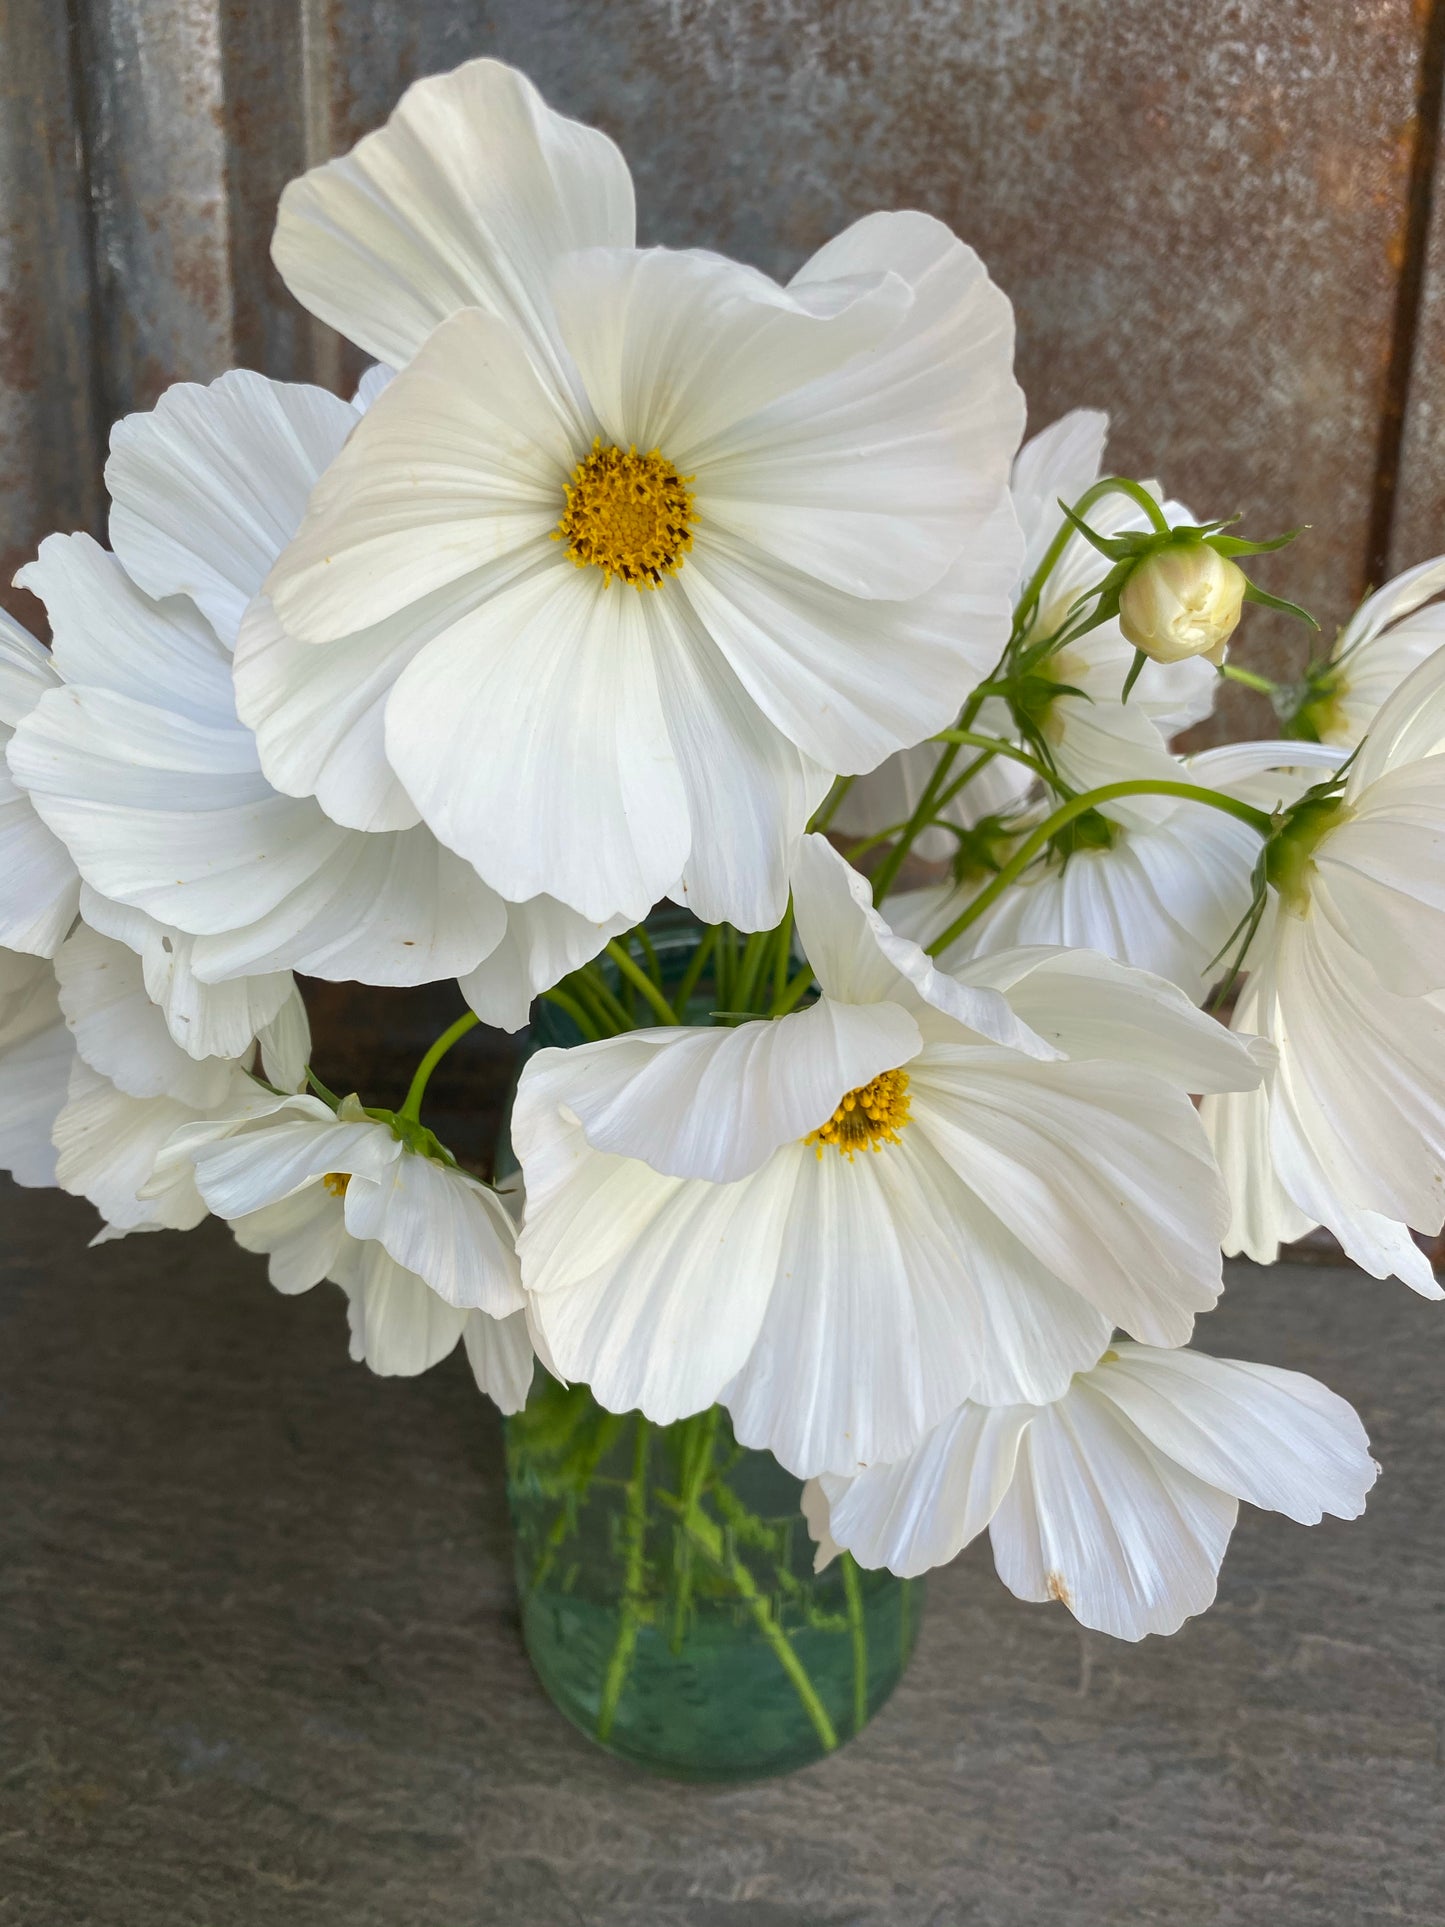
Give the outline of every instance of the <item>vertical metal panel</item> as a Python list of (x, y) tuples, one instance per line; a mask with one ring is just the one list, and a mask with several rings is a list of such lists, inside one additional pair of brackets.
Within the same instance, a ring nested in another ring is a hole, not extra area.
[(1445, 152), (1440, 139), (1441, 94), (1445, 84), (1445, 0), (1434, 0), (1429, 12), (1426, 59), (1422, 69), (1420, 137), (1417, 153), (1415, 219), (1411, 255), (1402, 262), (1402, 297), (1413, 312), (1402, 313), (1400, 391), (1394, 400), (1403, 415), (1395, 436), (1388, 420), (1383, 425), (1387, 457), (1394, 456), (1397, 469), (1381, 478), (1389, 492), (1385, 569), (1394, 572), (1445, 551), (1445, 178)]
[(304, 313), (288, 294), (268, 257), (278, 198), (287, 181), (332, 153), (326, 28), (322, 0), (220, 0), (220, 36), (226, 153), (234, 350), (237, 363), (281, 378), (314, 380), (332, 386), (339, 380), (339, 342), (333, 333)]
[(34, 599), (11, 588), (11, 578), (47, 529), (95, 527), (99, 512), (98, 469), (99, 428), (93, 388), (94, 349), (89, 250), (84, 191), (73, 110), (69, 36), (65, 11), (50, 0), (13, 0), (5, 13), (4, 61), (0, 65), (0, 598), (20, 619), (37, 628), (44, 616)]
[[(645, 240), (713, 246), (783, 274), (844, 223), (876, 207), (923, 206), (976, 245), (1019, 308), (1020, 364), (1035, 427), (1078, 403), (1110, 409), (1120, 465), (1162, 477), (1201, 513), (1248, 512), (1251, 528), (1310, 523), (1314, 532), (1264, 577), (1337, 620), (1360, 589), (1407, 190), (1421, 23), (1410, 0), (1139, 0), (645, 0), (494, 0), (489, 6), (413, 0), (403, 11), (372, 0), (332, 0), (334, 121), (338, 143), (382, 119), (403, 81), (483, 51), (524, 65), (558, 106), (604, 126), (622, 142), (637, 176)], [(1301, 632), (1251, 611), (1242, 657), (1280, 672), (1302, 659)], [(1266, 706), (1236, 689), (1226, 703), (1231, 727), (1269, 728)]]
[(218, 18), (212, 0), (78, 0), (79, 104), (93, 210), (101, 394), (109, 417), (151, 405), (164, 387), (177, 379), (209, 377), (231, 363), (231, 301)]

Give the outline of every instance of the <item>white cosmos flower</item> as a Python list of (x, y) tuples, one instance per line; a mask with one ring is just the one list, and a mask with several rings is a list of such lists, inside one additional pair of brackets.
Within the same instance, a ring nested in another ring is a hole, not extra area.
[(1405, 572), (1365, 599), (1340, 632), (1331, 652), (1328, 669), (1316, 684), (1302, 717), (1321, 741), (1352, 749), (1361, 740), (1383, 703), (1417, 666), (1445, 644), (1445, 603), (1433, 599), (1445, 593), (1445, 557), (1436, 557)]
[[(1042, 856), (941, 955), (946, 968), (1023, 943), (1088, 948), (1166, 978), (1199, 1004), (1222, 972), (1230, 939), (1241, 930), (1253, 898), (1253, 875), (1263, 840), (1252, 827), (1226, 812), (1186, 799), (1163, 796), (1138, 799), (1144, 805), (1126, 820), (1105, 823), (1106, 844)], [(1176, 779), (1234, 794), (1267, 810), (1295, 800), (1338, 759), (1337, 752), (1317, 745), (1261, 742), (1232, 745), (1176, 762)], [(945, 931), (989, 879), (983, 874), (961, 884), (914, 891), (890, 900), (889, 913), (896, 929), (925, 945)], [(1042, 804), (1017, 827), (1024, 832), (1048, 812)]]
[[(1003, 646), (1020, 548), (1006, 477), (1023, 419), (1012, 371), (1012, 311), (974, 254), (933, 218), (911, 212), (863, 219), (815, 255), (786, 286), (713, 254), (634, 248), (631, 182), (611, 142), (551, 112), (525, 78), (494, 62), (478, 61), (411, 88), (386, 127), (286, 190), (273, 254), (299, 299), (400, 370), (318, 486), (304, 525), (267, 582), (271, 607), (251, 620), (312, 649), (303, 687), (241, 688), (248, 712), (284, 736), (319, 706), (385, 702), (385, 757), (427, 824), (509, 900), (550, 893), (590, 917), (639, 916), (668, 893), (709, 919), (767, 928), (783, 911), (790, 853), (834, 770), (861, 771), (945, 724)], [(359, 798), (386, 780), (375, 752), (348, 774)]]
[(963, 1405), (934, 1430), (908, 1459), (845, 1478), (827, 1475), (806, 1490), (803, 1505), (823, 1563), (844, 1547), (862, 1564), (913, 1576), (951, 1559), (986, 1527), (1000, 1578), (1022, 1600), (1059, 1600), (1086, 1626), (1127, 1640), (1171, 1632), (1213, 1602), (1220, 1565), (1242, 1500), (1305, 1524), (1359, 1516), (1377, 1473), (1360, 1420), (1348, 1403), (1308, 1376), (1272, 1367), (1120, 1341), (1091, 1369), (1074, 1377), (1063, 1396), (1043, 1407)]
[(431, 1367), (463, 1341), (478, 1384), (506, 1411), (521, 1409), (531, 1380), (533, 1354), (527, 1334), (511, 1221), (497, 1194), (455, 1167), (406, 1148), (386, 1122), (368, 1117), (354, 1098), (335, 1113), (318, 1098), (298, 1095), (256, 1112), (196, 1124), (175, 1134), (159, 1164), (162, 1177), (178, 1169), (190, 1173), (209, 1210), (228, 1220), (242, 1247), (268, 1255), (271, 1283), (282, 1292), (298, 1293), (329, 1277), (348, 1292), (353, 1354), (381, 1375), (413, 1375)]
[(1248, 1051), (1161, 981), (1089, 953), (1031, 950), (972, 964), (961, 978), (943, 975), (867, 906), (867, 885), (817, 836), (805, 839), (792, 880), (799, 933), (824, 994), (813, 1008), (730, 1030), (650, 1030), (534, 1057), (523, 1072), (512, 1123), (529, 1199), (519, 1249), (534, 1322), (561, 1375), (588, 1381), (602, 1404), (666, 1422), (724, 1399), (743, 1443), (767, 1448), (799, 1476), (900, 1457), (963, 1398), (1046, 1401), (1102, 1351), (1116, 1323), (1153, 1342), (1179, 1343), (1218, 1293), (1226, 1198), (1186, 1091), (1257, 1082)]
[(1413, 672), (1383, 707), (1350, 765), (1338, 803), (1301, 822), (1245, 964), (1250, 973), (1235, 1011), (1235, 1027), (1268, 1038), (1278, 1055), (1266, 1089), (1206, 1099), (1203, 1115), (1230, 1187), (1233, 1213), (1225, 1248), (1270, 1263), (1281, 1244), (1316, 1224), (1326, 1225), (1353, 1260), (1378, 1278), (1394, 1273), (1427, 1297), (1445, 1296), (1406, 1226), (1434, 1234), (1445, 1216), (1445, 652), (1436, 652)]
[[(153, 997), (173, 983), (172, 1005), (239, 1004), (230, 980), (247, 980), (246, 1002), (281, 1008), (295, 968), (323, 978), (409, 985), (456, 975), (478, 1014), (511, 1030), (523, 1024), (533, 993), (594, 954), (617, 926), (598, 926), (542, 899), (514, 910), (404, 810), (401, 828), (352, 827), (332, 819), (312, 795), (284, 795), (272, 783), (233, 695), (231, 647), (245, 607), (301, 515), (311, 486), (360, 418), (357, 409), (323, 392), (237, 371), (206, 388), (178, 385), (149, 413), (118, 424), (107, 474), (114, 501), (111, 556), (85, 536), (51, 536), (21, 575), (51, 615), (57, 681), (19, 723), (8, 751), (10, 769), (48, 828), (67, 846), (91, 892), (82, 906), (88, 919), (141, 952)], [(308, 745), (324, 789), (332, 748), (345, 761), (349, 729), (366, 727), (354, 701), (310, 722)], [(200, 1055), (241, 1047), (237, 1036), (207, 1030), (195, 1040)], [(226, 997), (205, 997), (204, 986), (222, 986)]]
[[(1058, 770), (1074, 789), (1085, 790), (1124, 776), (1168, 773), (1167, 741), (1211, 713), (1219, 678), (1207, 662), (1147, 663), (1125, 706), (1119, 700), (1135, 652), (1112, 620), (1046, 661), (1039, 674), (1060, 689), (1049, 700), (1040, 725)], [(1027, 547), (1015, 595), (1020, 597), (1063, 523), (1058, 501), (1074, 504), (1102, 472), (1108, 416), (1092, 410), (1074, 410), (1027, 441), (1013, 465), (1011, 490)], [(910, 815), (935, 769), (943, 746), (926, 742), (904, 750), (872, 774), (856, 779), (833, 819), (834, 827), (855, 835), (874, 834)], [(987, 814), (1005, 813), (1025, 797), (1033, 780), (1026, 766), (999, 755), (940, 812), (941, 819), (966, 830)], [(1111, 564), (1078, 533), (1071, 535), (1050, 575), (1032, 632), (1042, 635), (1059, 629), (1068, 605), (1105, 576)], [(1150, 526), (1140, 508), (1117, 493), (1096, 504), (1087, 517), (1092, 527), (1110, 535)], [(1008, 741), (1016, 736), (1008, 707), (992, 698), (980, 710), (978, 729)], [(956, 840), (936, 826), (924, 832), (912, 846), (927, 861), (951, 855)], [(1183, 505), (1165, 501), (1163, 510), (1170, 525), (1193, 520)], [(961, 775), (975, 751), (958, 749), (950, 775)]]

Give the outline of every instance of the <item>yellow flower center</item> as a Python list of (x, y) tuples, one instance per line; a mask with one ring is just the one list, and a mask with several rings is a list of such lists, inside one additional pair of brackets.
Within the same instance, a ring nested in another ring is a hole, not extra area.
[(350, 1174), (338, 1172), (328, 1172), (323, 1177), (322, 1181), (325, 1188), (332, 1196), (339, 1199), (345, 1196), (350, 1180)]
[(883, 1072), (867, 1084), (847, 1092), (830, 1118), (803, 1140), (815, 1146), (815, 1155), (821, 1160), (825, 1147), (830, 1145), (851, 1162), (859, 1149), (879, 1151), (884, 1143), (899, 1143), (898, 1133), (910, 1120), (909, 1077), (901, 1068)]
[(646, 454), (601, 444), (600, 437), (578, 465), (565, 489), (567, 506), (551, 539), (565, 542), (576, 567), (595, 565), (603, 570), (606, 584), (615, 575), (639, 589), (658, 587), (664, 575), (677, 571), (691, 546), (697, 514), (688, 482), (656, 449)]

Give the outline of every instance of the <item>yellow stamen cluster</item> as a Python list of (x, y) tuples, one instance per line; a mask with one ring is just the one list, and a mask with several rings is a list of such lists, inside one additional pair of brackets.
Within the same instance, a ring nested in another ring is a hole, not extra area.
[(815, 1155), (821, 1160), (825, 1146), (830, 1145), (851, 1162), (860, 1148), (878, 1152), (884, 1143), (899, 1143), (898, 1132), (908, 1123), (910, 1114), (909, 1077), (901, 1068), (882, 1072), (866, 1085), (847, 1092), (829, 1120), (805, 1138), (804, 1143), (815, 1145)]
[(339, 1199), (345, 1196), (350, 1180), (350, 1174), (338, 1172), (329, 1172), (323, 1175), (322, 1181), (325, 1189), (334, 1197)]
[(697, 514), (688, 483), (694, 478), (682, 475), (655, 449), (645, 455), (613, 445), (603, 446), (599, 438), (578, 465), (565, 489), (567, 506), (551, 539), (565, 542), (575, 566), (600, 566), (608, 584), (614, 575), (640, 589), (657, 588), (665, 574), (676, 572), (692, 545)]

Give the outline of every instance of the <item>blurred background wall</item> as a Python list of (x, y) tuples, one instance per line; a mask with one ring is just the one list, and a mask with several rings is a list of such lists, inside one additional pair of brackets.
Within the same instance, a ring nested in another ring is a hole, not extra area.
[[(1260, 533), (1305, 521), (1314, 532), (1264, 577), (1336, 625), (1366, 584), (1445, 546), (1445, 453), (1439, 428), (1445, 377), (1445, 195), (1435, 192), (1445, 0), (655, 0), (0, 0), (0, 594), (34, 627), (42, 615), (8, 580), (50, 528), (102, 528), (100, 474), (109, 423), (179, 378), (206, 379), (233, 363), (336, 385), (354, 377), (352, 354), (289, 301), (266, 255), (275, 201), (285, 180), (380, 123), (408, 81), (485, 51), (526, 67), (556, 106), (616, 136), (637, 175), (643, 241), (715, 247), (783, 276), (844, 223), (875, 207), (921, 206), (976, 245), (1018, 308), (1020, 366), (1034, 428), (1079, 403), (1111, 411), (1119, 467), (1161, 477), (1202, 515), (1244, 509)], [(1298, 661), (1302, 634), (1252, 611), (1240, 658), (1280, 672)], [(1263, 700), (1232, 688), (1233, 723), (1257, 735), (1271, 726)]]

